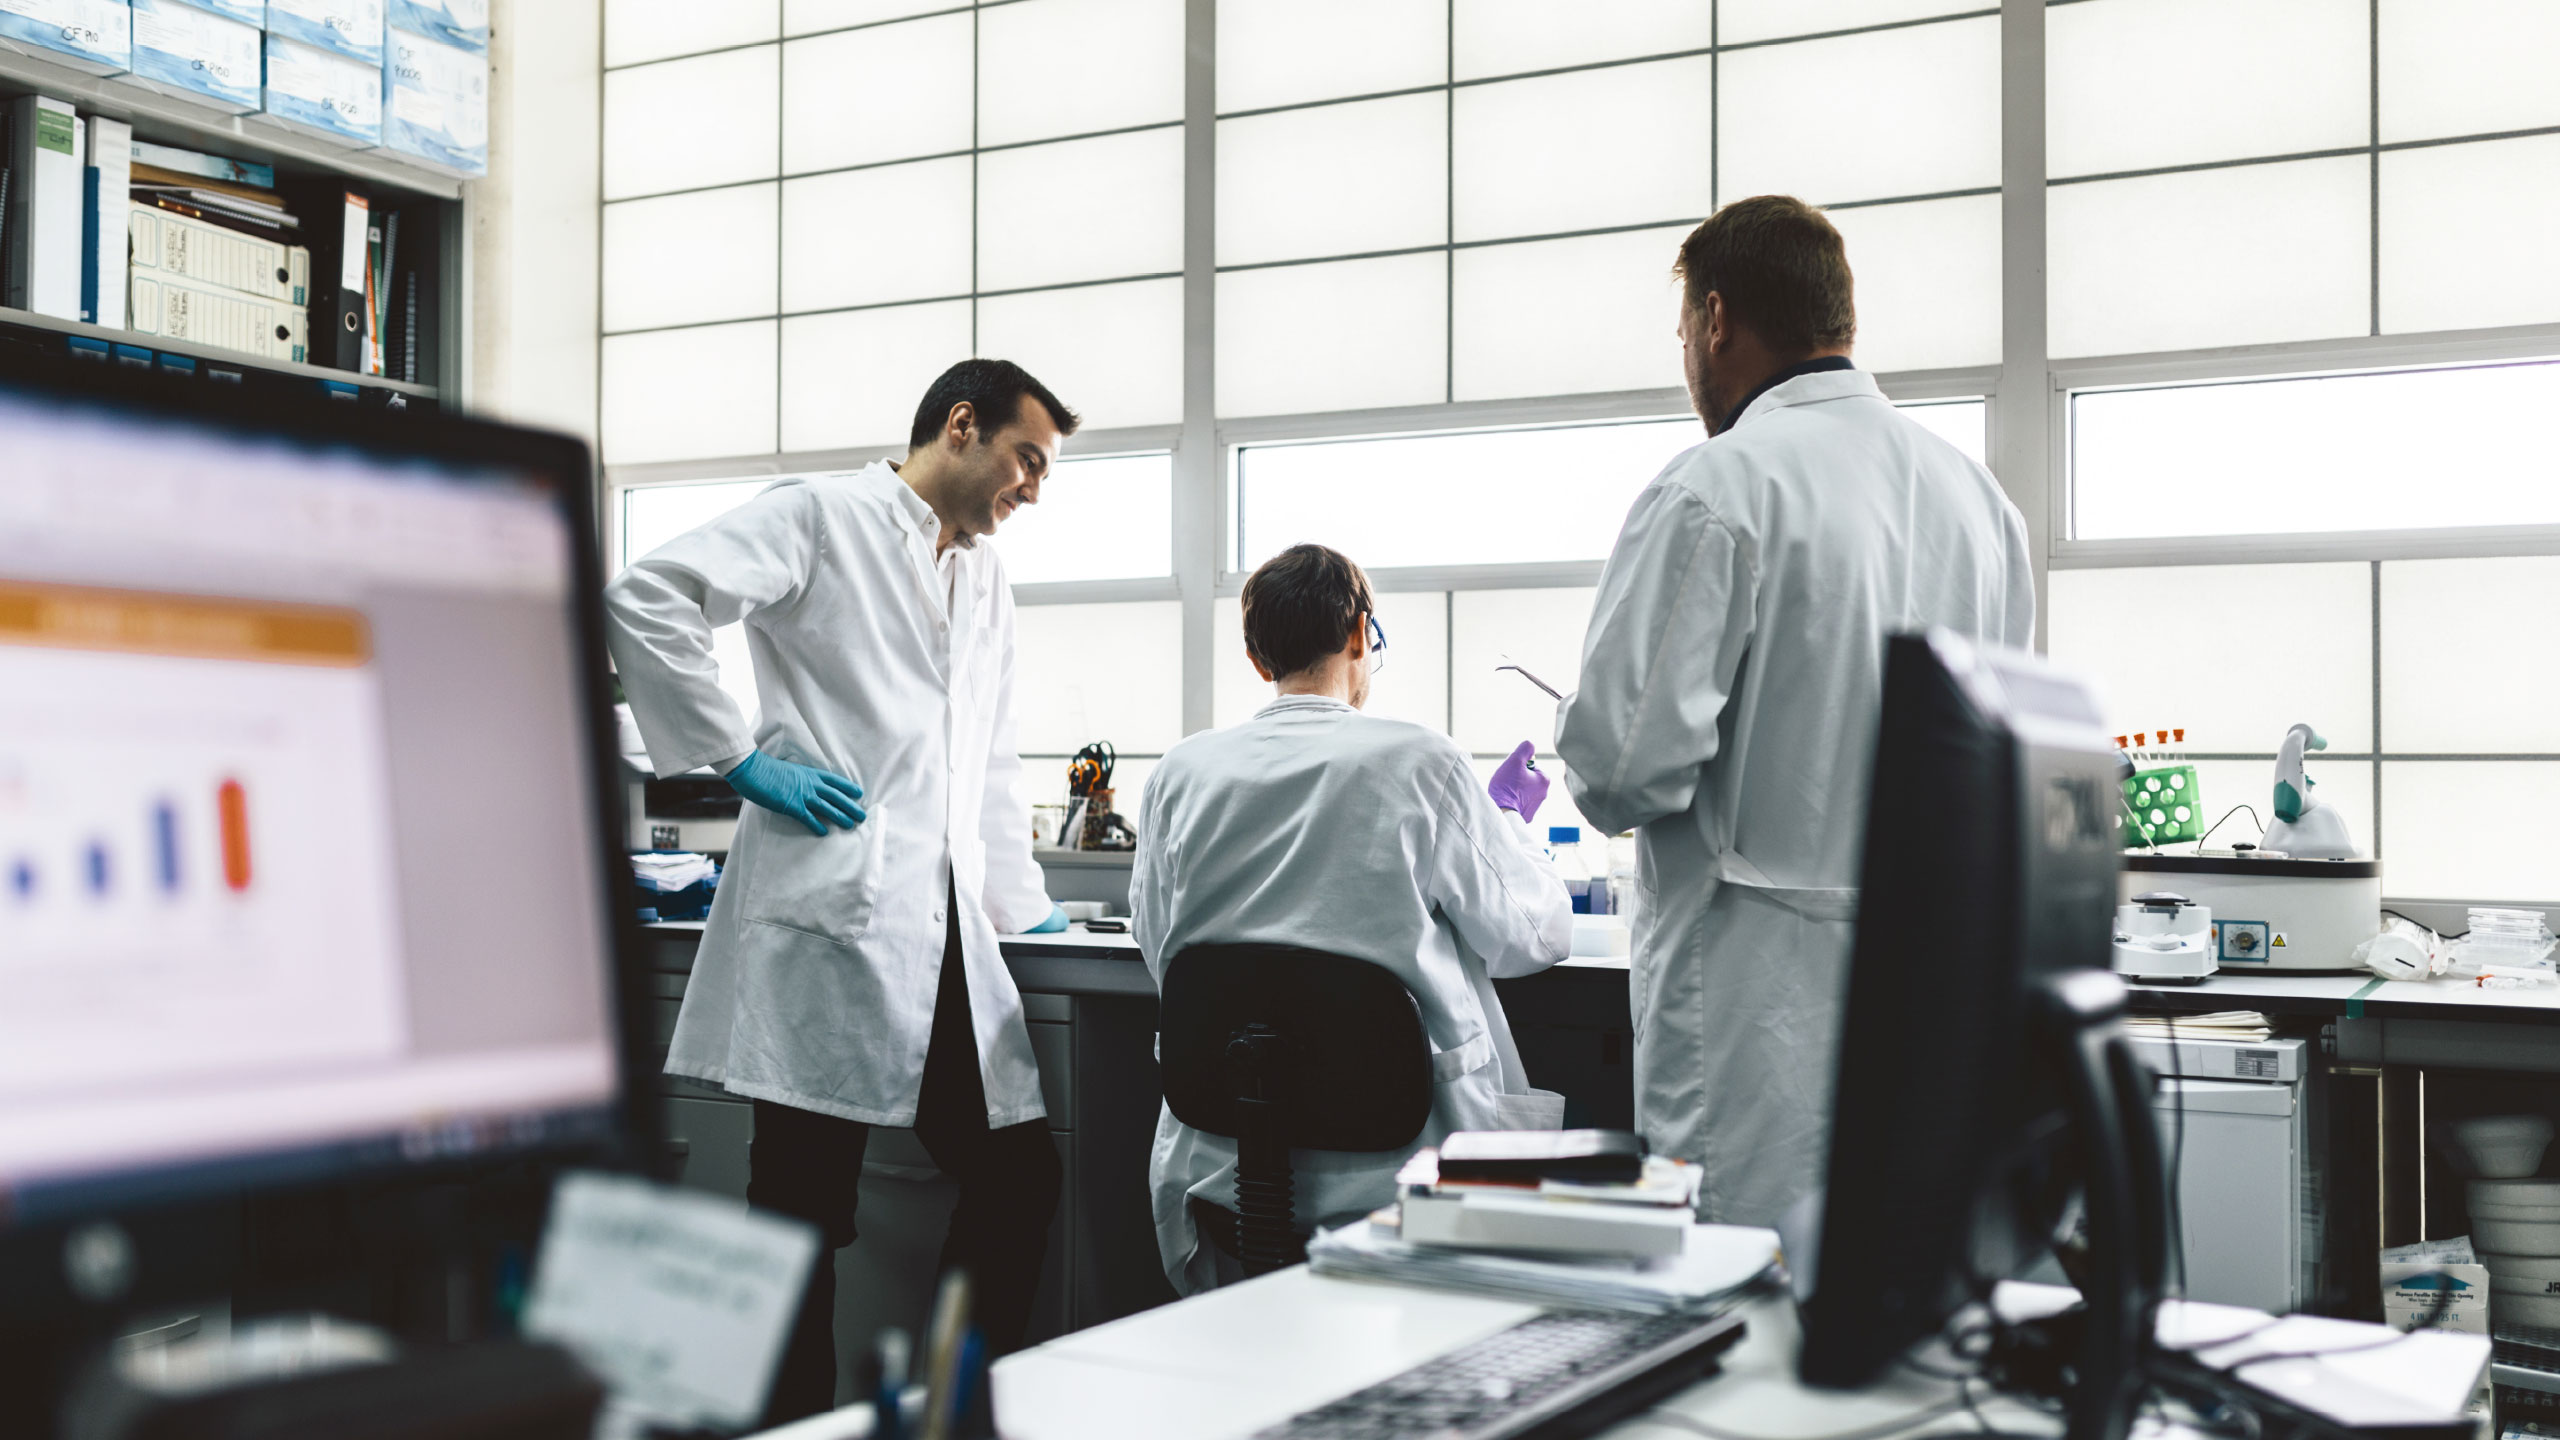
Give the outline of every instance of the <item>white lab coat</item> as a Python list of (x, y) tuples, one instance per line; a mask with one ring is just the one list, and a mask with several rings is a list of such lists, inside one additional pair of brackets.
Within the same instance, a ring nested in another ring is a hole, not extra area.
[(1705, 1219), (1768, 1226), (1821, 1185), (1886, 637), (1925, 625), (2012, 647), (2031, 644), (2035, 600), (2024, 522), (1987, 471), (1889, 405), (1866, 373), (1832, 370), (1790, 378), (1756, 399), (1726, 432), (1676, 457), (1635, 501), (1600, 583), (1577, 692), (1560, 706), (1557, 744), (1577, 805), (1606, 832), (1638, 828), (1640, 905), (1631, 980), (1638, 1126), (1653, 1149), (1703, 1165)]
[[(858, 473), (783, 482), (635, 563), (607, 587), (608, 642), (657, 773), (668, 776), (755, 750), (846, 775), (864, 787), (865, 822), (815, 838), (798, 822), (746, 803), (675, 1029), (666, 1070), (719, 1084), (734, 1093), (877, 1125), (913, 1124), (946, 942), (946, 894), (954, 888), (989, 1126), (1020, 1124), (1045, 1114), (1019, 995), (999, 952), (997, 934), (1039, 924), (1052, 909), (1033, 858), (1012, 714), (1015, 609), (999, 559), (985, 544), (936, 556), (937, 517), (885, 462)], [(712, 627), (744, 621), (762, 714), (754, 735), (715, 679)]]
[[(1551, 1128), (1562, 1123), (1562, 1097), (1529, 1087), (1491, 979), (1537, 973), (1570, 953), (1573, 912), (1564, 887), (1517, 817), (1494, 807), (1461, 751), (1448, 738), (1406, 722), (1365, 715), (1332, 698), (1281, 697), (1244, 724), (1188, 737), (1167, 753), (1145, 787), (1130, 892), (1136, 938), (1159, 985), (1171, 959), (1195, 943), (1282, 943), (1352, 956), (1389, 968), (1415, 995), (1433, 1054), (1434, 1105), (1416, 1149), (1458, 1129)], [(1192, 1294), (1214, 1283), (1214, 1258), (1194, 1233), (1187, 1196), (1234, 1207), (1234, 1143), (1179, 1123), (1161, 1112), (1149, 1174), (1164, 1268), (1178, 1290)], [(1338, 1225), (1390, 1201), (1405, 1151), (1382, 1155), (1297, 1151), (1295, 1208), (1300, 1224)]]

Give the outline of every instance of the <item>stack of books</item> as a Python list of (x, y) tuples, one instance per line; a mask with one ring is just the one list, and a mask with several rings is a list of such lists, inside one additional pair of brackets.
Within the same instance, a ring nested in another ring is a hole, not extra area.
[(1314, 1272), (1446, 1288), (1542, 1303), (1647, 1314), (1717, 1309), (1781, 1273), (1777, 1234), (1764, 1229), (1694, 1223), (1702, 1172), (1686, 1162), (1643, 1154), (1637, 1138), (1614, 1131), (1453, 1133), (1444, 1148), (1419, 1150), (1398, 1175), (1399, 1201), (1358, 1223), (1318, 1235), (1308, 1249)]
[(278, 360), (309, 361), (310, 250), (300, 241), (301, 223), (276, 191), (273, 170), (266, 166), (136, 141), (133, 145), (127, 219), (131, 268), (129, 325), (137, 331)]

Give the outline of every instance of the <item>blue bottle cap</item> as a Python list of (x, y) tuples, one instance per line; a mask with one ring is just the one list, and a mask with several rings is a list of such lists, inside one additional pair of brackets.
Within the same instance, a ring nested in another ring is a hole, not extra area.
[(1547, 836), (1549, 843), (1563, 843), (1578, 844), (1580, 839), (1580, 829), (1576, 826), (1554, 826), (1549, 829)]

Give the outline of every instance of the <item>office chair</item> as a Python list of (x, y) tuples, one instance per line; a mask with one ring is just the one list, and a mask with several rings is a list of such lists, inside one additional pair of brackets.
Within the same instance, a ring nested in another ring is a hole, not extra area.
[(1399, 1151), (1421, 1134), (1432, 1104), (1430, 1049), (1414, 996), (1391, 971), (1370, 962), (1327, 952), (1273, 944), (1206, 944), (1187, 947), (1168, 965), (1160, 996), (1159, 1049), (1166, 1101), (1175, 1117), (1192, 1128), (1233, 1139), (1237, 1146), (1237, 1252), (1248, 1275), (1264, 1274), (1304, 1260), (1304, 1241), (1296, 1229), (1292, 1148), (1356, 1152)]

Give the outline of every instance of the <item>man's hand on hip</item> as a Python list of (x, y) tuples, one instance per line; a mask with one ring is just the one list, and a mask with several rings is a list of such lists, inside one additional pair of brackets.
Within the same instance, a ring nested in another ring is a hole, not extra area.
[(752, 751), (724, 778), (745, 799), (774, 812), (799, 821), (817, 835), (826, 836), (830, 824), (849, 831), (866, 819), (868, 814), (858, 803), (864, 792), (859, 784), (841, 775)]

